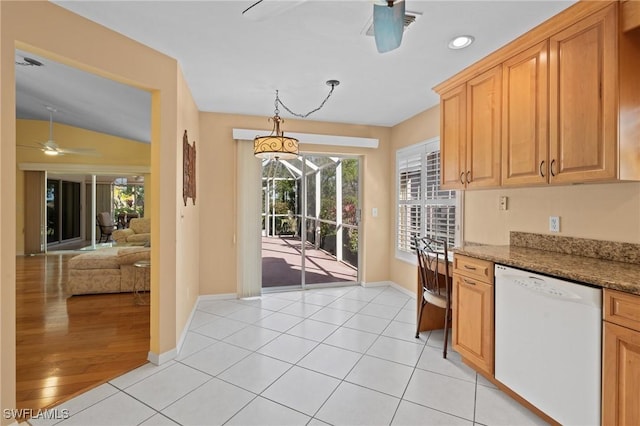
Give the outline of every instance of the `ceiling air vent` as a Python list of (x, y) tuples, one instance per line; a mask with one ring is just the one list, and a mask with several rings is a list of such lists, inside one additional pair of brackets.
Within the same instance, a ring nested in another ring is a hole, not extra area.
[[(405, 30), (423, 14), (416, 12), (406, 11), (404, 18), (404, 28)], [(368, 21), (363, 32), (367, 36), (374, 36), (373, 16)]]

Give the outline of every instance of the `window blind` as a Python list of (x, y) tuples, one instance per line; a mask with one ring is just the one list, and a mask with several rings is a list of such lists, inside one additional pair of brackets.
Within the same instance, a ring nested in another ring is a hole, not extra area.
[(449, 246), (453, 247), (455, 242), (456, 228), (456, 195), (454, 190), (441, 190), (440, 185), (440, 160), (439, 141), (423, 143), (398, 151), (396, 155), (397, 197), (396, 253), (414, 255), (414, 237), (423, 236), (446, 240)]

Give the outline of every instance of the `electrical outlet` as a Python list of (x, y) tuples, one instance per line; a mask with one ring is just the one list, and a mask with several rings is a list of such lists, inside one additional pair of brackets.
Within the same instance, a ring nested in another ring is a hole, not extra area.
[(549, 219), (549, 231), (552, 232), (560, 232), (560, 217), (556, 216), (550, 216)]
[(505, 196), (501, 196), (499, 200), (499, 210), (506, 211), (508, 208), (508, 198)]

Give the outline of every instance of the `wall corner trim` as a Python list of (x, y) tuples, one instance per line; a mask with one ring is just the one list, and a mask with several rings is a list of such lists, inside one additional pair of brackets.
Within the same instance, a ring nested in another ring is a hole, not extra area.
[(176, 358), (177, 356), (177, 352), (176, 347), (166, 352), (159, 354), (154, 353), (149, 351), (147, 360), (152, 363), (156, 365), (161, 365)]
[[(326, 145), (344, 147), (367, 148), (378, 148), (380, 139), (370, 138), (345, 136), (302, 133), (287, 132), (287, 136), (295, 138), (299, 140), (301, 144), (309, 144)], [(270, 130), (241, 129), (233, 128), (233, 139), (240, 140), (248, 140), (252, 141), (257, 135), (264, 134)]]

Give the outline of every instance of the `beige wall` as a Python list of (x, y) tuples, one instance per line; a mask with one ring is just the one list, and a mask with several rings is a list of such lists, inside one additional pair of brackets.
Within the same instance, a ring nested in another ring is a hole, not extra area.
[[(150, 203), (148, 214), (152, 217), (152, 257), (151, 352), (160, 355), (176, 347), (177, 323), (184, 323), (184, 312), (190, 310), (191, 306), (176, 307), (178, 303), (189, 304), (192, 297), (176, 299), (176, 287), (181, 285), (181, 277), (186, 276), (195, 279), (193, 263), (178, 264), (176, 252), (178, 242), (183, 249), (193, 252), (197, 242), (193, 237), (194, 232), (191, 228), (179, 242), (176, 236), (176, 226), (179, 209), (178, 196), (182, 182), (178, 169), (182, 132), (179, 128), (198, 121), (188, 94), (184, 93), (179, 96), (180, 72), (176, 61), (128, 38), (93, 23), (46, 1), (22, 2), (1, 1), (0, 6), (0, 196), (2, 203), (14, 203), (16, 199), (16, 128), (15, 105), (15, 47), (152, 92), (152, 125)], [(15, 293), (16, 209), (0, 208), (0, 386), (0, 408), (15, 408)], [(2, 418), (0, 424), (10, 424), (10, 420)]]
[[(49, 122), (37, 120), (24, 120), (18, 119), (16, 123), (16, 161), (18, 165), (22, 163), (57, 164), (78, 164), (132, 166), (150, 166), (150, 144), (130, 140), (61, 124), (55, 123), (53, 131), (54, 139), (61, 141), (64, 148), (95, 148), (100, 155), (95, 157), (75, 155), (53, 156), (44, 155), (39, 149), (29, 148), (24, 146), (37, 147), (36, 141), (47, 141), (49, 133)], [(16, 169), (16, 254), (24, 254), (24, 171)]]
[[(203, 137), (197, 153), (207, 160), (201, 169), (199, 198), (203, 212), (201, 224), (200, 257), (200, 273), (201, 277), (200, 294), (223, 294), (236, 292), (235, 201), (235, 191), (236, 143), (232, 137), (232, 128), (271, 130), (266, 116), (262, 117), (212, 113), (200, 113), (200, 133)], [(381, 141), (377, 149), (340, 148), (305, 144), (301, 140), (300, 151), (307, 152), (361, 155), (363, 159), (363, 217), (364, 236), (361, 269), (362, 281), (369, 282), (387, 280), (389, 260), (389, 229), (387, 225), (393, 216), (389, 208), (389, 176), (390, 128), (341, 124), (287, 119), (283, 130), (293, 132), (377, 138)], [(378, 207), (379, 215), (375, 219), (371, 215), (372, 207)]]
[[(611, 183), (582, 185), (467, 191), (465, 201), (464, 241), (494, 244), (509, 244), (509, 231), (519, 231), (549, 234), (549, 216), (559, 216), (561, 224), (559, 235), (625, 242), (640, 243), (640, 183)], [(508, 196), (508, 211), (498, 211), (499, 196)]]
[(390, 173), (388, 183), (391, 195), (389, 202), (390, 220), (387, 224), (390, 235), (390, 280), (400, 285), (410, 291), (415, 292), (417, 282), (416, 265), (395, 258), (395, 221), (397, 193), (395, 171), (395, 155), (397, 150), (424, 141), (434, 138), (439, 136), (440, 117), (439, 108), (436, 106), (414, 116), (392, 128), (392, 148), (388, 160)]
[[(181, 72), (178, 73), (178, 102), (179, 108), (177, 120), (178, 124), (176, 139), (177, 150), (176, 163), (176, 180), (178, 184), (175, 189), (176, 201), (178, 211), (175, 217), (176, 241), (176, 263), (179, 267), (175, 282), (181, 284), (176, 286), (176, 340), (180, 338), (193, 307), (199, 294), (200, 266), (200, 230), (202, 225), (200, 221), (201, 199), (202, 189), (207, 187), (201, 176), (203, 163), (202, 158), (199, 125), (199, 113), (189, 88)], [(187, 131), (189, 144), (195, 143), (196, 149), (196, 199), (195, 205), (190, 197), (184, 205), (182, 188), (183, 170), (182, 140), (185, 129)]]

